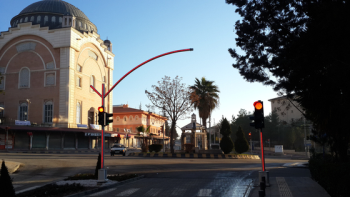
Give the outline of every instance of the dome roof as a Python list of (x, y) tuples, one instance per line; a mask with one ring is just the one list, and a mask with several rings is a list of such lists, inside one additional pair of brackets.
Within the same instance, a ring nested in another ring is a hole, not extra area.
[(83, 18), (87, 20), (89, 20), (89, 18), (79, 9), (73, 5), (61, 0), (45, 0), (37, 2), (36, 2), (28, 6), (22, 10), (19, 14), (19, 15), (33, 13), (53, 13), (67, 15), (71, 15), (77, 17)]

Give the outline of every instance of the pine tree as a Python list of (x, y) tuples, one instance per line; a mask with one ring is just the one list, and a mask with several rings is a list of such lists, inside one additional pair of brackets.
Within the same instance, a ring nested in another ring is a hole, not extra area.
[(249, 145), (247, 140), (244, 135), (242, 128), (239, 126), (237, 131), (236, 134), (235, 147), (235, 151), (240, 154), (249, 150)]
[(98, 179), (98, 170), (101, 169), (101, 153), (99, 153), (97, 164), (95, 170), (95, 178)]
[(221, 124), (220, 132), (223, 136), (221, 141), (220, 144), (221, 150), (226, 154), (230, 153), (233, 150), (234, 146), (234, 145), (231, 138), (230, 137), (231, 132), (231, 128), (229, 123), (226, 118), (224, 118)]
[(0, 191), (2, 196), (11, 197), (16, 197), (14, 188), (12, 184), (12, 180), (9, 174), (7, 167), (6, 168), (5, 163), (3, 159), (1, 168), (0, 185)]

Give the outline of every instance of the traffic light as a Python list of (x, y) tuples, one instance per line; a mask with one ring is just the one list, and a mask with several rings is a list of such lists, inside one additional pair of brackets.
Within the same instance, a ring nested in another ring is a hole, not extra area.
[(250, 126), (255, 127), (257, 129), (265, 128), (264, 127), (264, 115), (263, 102), (259, 100), (259, 101), (254, 102), (254, 106), (255, 112), (254, 110), (254, 115), (249, 117), (250, 120), (252, 120), (254, 121), (250, 123)]
[(109, 125), (108, 124), (113, 122), (113, 114), (107, 113), (105, 113), (105, 125)]
[(251, 132), (249, 132), (248, 136), (249, 134), (249, 140), (251, 140)]
[(259, 101), (254, 102), (255, 111), (254, 114), (254, 120), (255, 128), (258, 129), (264, 128), (264, 115), (263, 102), (259, 100)]
[(103, 126), (107, 125), (105, 123), (105, 115), (104, 108), (103, 107), (99, 107), (98, 109), (99, 113), (98, 115), (99, 119), (98, 121), (99, 125)]

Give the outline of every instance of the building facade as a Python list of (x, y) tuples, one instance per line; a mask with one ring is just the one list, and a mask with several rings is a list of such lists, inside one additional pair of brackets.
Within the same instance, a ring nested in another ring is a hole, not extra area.
[[(295, 101), (291, 101), (284, 96), (283, 97), (279, 97), (267, 100), (271, 102), (271, 111), (276, 111), (278, 115), (280, 121), (285, 122), (283, 123), (289, 124), (293, 121), (294, 122), (301, 121), (305, 120), (303, 114), (298, 110), (302, 110), (301, 106), (296, 102)], [(298, 108), (298, 109), (296, 108), (297, 106)]]
[[(43, 0), (32, 4), (23, 9), (20, 13), (12, 18), (10, 22), (10, 28), (5, 32), (1, 32), (0, 41), (0, 71), (2, 77), (0, 88), (6, 94), (0, 94), (0, 106), (5, 109), (0, 113), (2, 125), (25, 125), (58, 128), (77, 128), (81, 127), (92, 130), (97, 121), (97, 110), (101, 103), (101, 97), (90, 88), (92, 84), (98, 91), (102, 92), (102, 84), (104, 84), (107, 92), (113, 85), (114, 55), (112, 51), (112, 43), (108, 40), (101, 40), (96, 27), (82, 11), (67, 2), (59, 0)], [(113, 112), (112, 93), (105, 98), (106, 113)], [(47, 132), (41, 131), (39, 142), (48, 141), (49, 128)], [(106, 131), (112, 131), (112, 125), (105, 127)], [(3, 135), (4, 129), (1, 130), (0, 135)], [(33, 131), (34, 139), (37, 132)], [(75, 131), (80, 132), (80, 128)], [(74, 129), (69, 132), (74, 132)]]
[[(151, 112), (147, 112), (139, 109), (131, 108), (126, 104), (122, 105), (115, 105), (113, 108), (113, 136), (117, 135), (120, 137), (119, 142), (129, 147), (135, 147), (140, 148), (143, 138), (142, 136), (138, 135), (137, 127), (142, 126), (146, 128), (150, 127), (150, 131), (149, 134), (146, 134), (146, 138), (149, 144), (156, 143), (163, 144), (163, 132), (164, 133), (164, 145), (168, 145), (169, 139), (163, 131), (163, 127), (167, 118)], [(126, 137), (128, 134), (128, 140)]]

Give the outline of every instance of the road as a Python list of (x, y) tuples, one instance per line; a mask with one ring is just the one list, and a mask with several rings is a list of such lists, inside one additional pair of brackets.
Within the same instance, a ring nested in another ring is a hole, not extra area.
[[(232, 196), (234, 192), (242, 193), (251, 180), (257, 176), (257, 171), (261, 170), (261, 165), (260, 160), (236, 159), (206, 159), (184, 158), (163, 158), (129, 157), (117, 156), (113, 157), (105, 156), (105, 164), (108, 174), (118, 174), (135, 173), (145, 175), (145, 178), (133, 183), (125, 185), (112, 191), (113, 195), (126, 196), (205, 196), (209, 193), (213, 196)], [(25, 189), (36, 187), (60, 180), (72, 175), (79, 173), (93, 173), (96, 166), (98, 154), (30, 154), (0, 153), (0, 159), (19, 162), (24, 164), (17, 173), (11, 175), (14, 179), (13, 184), (16, 191), (22, 191)], [(290, 157), (268, 157), (265, 159), (267, 170), (279, 168), (285, 163), (296, 162), (304, 162), (297, 160), (291, 160)]]

